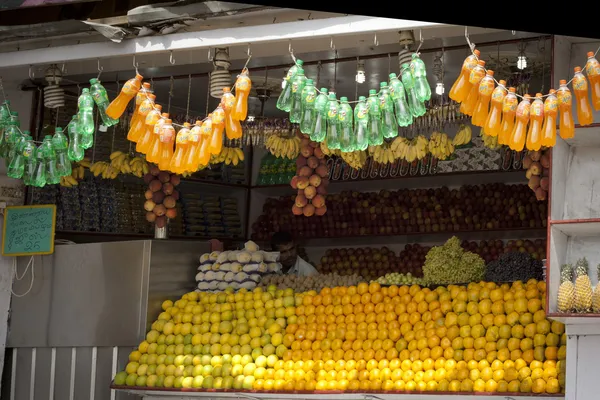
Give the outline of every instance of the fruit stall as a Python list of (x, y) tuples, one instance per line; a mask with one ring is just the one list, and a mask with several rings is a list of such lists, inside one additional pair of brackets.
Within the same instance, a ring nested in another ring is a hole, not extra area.
[[(197, 397), (213, 398), (444, 399), (531, 398), (586, 400), (594, 398), (592, 367), (600, 347), (600, 258), (595, 250), (600, 226), (595, 190), (600, 96), (600, 65), (594, 56), (597, 45), (561, 37), (485, 30), (425, 23), (406, 27), (374, 18), (364, 33), (353, 28), (333, 36), (262, 39), (247, 28), (224, 28), (218, 37), (233, 37), (232, 29), (246, 29), (244, 43), (225, 43), (209, 48), (208, 63), (171, 50), (157, 74), (137, 54), (113, 54), (115, 71), (101, 69), (102, 58), (68, 84), (46, 80), (68, 92), (61, 109), (41, 106), (37, 136), (21, 130), (19, 116), (8, 101), (0, 108), (7, 144), (0, 143), (11, 177), (23, 180), (28, 204), (56, 204), (56, 237), (70, 242), (30, 268), (38, 277), (46, 264), (52, 278), (16, 282), (13, 289), (28, 296), (14, 297), (8, 346), (12, 350), (11, 389), (18, 400), (55, 386), (66, 396), (158, 399)], [(279, 252), (269, 246), (272, 234), (289, 231), (298, 245), (299, 256), (318, 270), (313, 276), (283, 274)], [(277, 35), (295, 34), (318, 22), (309, 20), (275, 24)], [(35, 382), (36, 363), (62, 371), (39, 383)], [(319, 23), (344, 27), (337, 18), (322, 18)], [(49, 77), (65, 73), (54, 63)], [(79, 62), (73, 53), (64, 62)], [(443, 46), (434, 38), (448, 36)]]

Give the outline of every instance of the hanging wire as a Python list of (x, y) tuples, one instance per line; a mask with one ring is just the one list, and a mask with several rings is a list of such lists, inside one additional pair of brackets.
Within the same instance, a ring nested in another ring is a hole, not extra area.
[(297, 60), (294, 54), (294, 51), (292, 47), (292, 42), (290, 38), (289, 42), (288, 51), (294, 63), (295, 64)]
[(188, 122), (190, 118), (189, 115), (190, 102), (191, 90), (192, 82), (192, 78), (191, 74), (189, 74), (188, 79), (188, 93), (187, 97), (186, 116), (186, 122)]
[(168, 97), (168, 104), (167, 113), (169, 113), (170, 115), (171, 101), (174, 96), (174, 91), (173, 93), (174, 87), (174, 79), (172, 75), (170, 78), (170, 87)]
[(205, 111), (205, 115), (204, 119), (208, 118), (209, 111), (210, 93), (210, 85), (211, 73), (210, 71), (208, 75), (207, 88), (206, 104)]
[(136, 56), (134, 53), (133, 58), (133, 66), (135, 70), (137, 76), (139, 73), (139, 69), (138, 71), (139, 64), (136, 60)]
[(422, 29), (419, 29), (419, 44), (415, 52), (416, 54), (420, 55), (420, 53), (419, 52), (424, 42), (424, 39), (422, 35)]
[(320, 83), (320, 78), (322, 66), (322, 63), (319, 59), (317, 66), (317, 79), (316, 83), (317, 91)]
[[(101, 75), (103, 71), (103, 67), (100, 64), (100, 60), (98, 57), (97, 62), (97, 68), (98, 72), (97, 79), (99, 80)], [(64, 68), (64, 63), (63, 66)]]

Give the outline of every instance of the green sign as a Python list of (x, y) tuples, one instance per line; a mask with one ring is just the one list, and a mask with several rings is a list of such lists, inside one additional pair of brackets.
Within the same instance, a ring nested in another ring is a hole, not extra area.
[(54, 251), (54, 239), (56, 216), (56, 205), (33, 205), (31, 206), (13, 206), (5, 208), (4, 217), (2, 244), (2, 254), (5, 256), (15, 256), (38, 255), (52, 254)]

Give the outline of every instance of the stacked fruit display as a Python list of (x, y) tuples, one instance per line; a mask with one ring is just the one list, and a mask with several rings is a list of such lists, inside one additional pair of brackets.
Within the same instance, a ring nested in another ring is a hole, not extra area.
[(297, 159), (296, 163), (297, 167), (296, 174), (291, 181), (291, 187), (298, 190), (292, 208), (293, 214), (297, 216), (303, 215), (307, 217), (314, 215), (321, 216), (325, 214), (327, 210), (325, 203), (326, 188), (329, 182), (328, 177), (328, 171), (324, 154), (321, 150), (318, 143), (307, 138), (303, 137), (300, 144), (300, 154)]
[(474, 241), (463, 241), (461, 245), (463, 248), (479, 255), (488, 263), (497, 260), (503, 253), (516, 252), (527, 253), (533, 258), (537, 260), (542, 260), (546, 258), (546, 239), (540, 239), (530, 240), (528, 239), (520, 239), (516, 240), (509, 240), (505, 243), (501, 240), (483, 240), (478, 243)]
[(526, 170), (526, 176), (529, 181), (528, 184), (531, 189), (535, 192), (536, 197), (539, 201), (546, 200), (549, 188), (549, 179), (550, 155), (551, 149), (543, 149), (545, 150), (529, 151), (523, 160), (523, 166)]
[(319, 274), (310, 276), (280, 275), (272, 274), (264, 277), (259, 285), (264, 288), (274, 285), (281, 289), (286, 289), (290, 288), (297, 292), (305, 292), (311, 290), (315, 290), (319, 291), (325, 287), (348, 286), (355, 285), (365, 280), (356, 273), (347, 275), (340, 275), (336, 273), (329, 273), (327, 274)]
[(517, 252), (508, 252), (501, 255), (498, 259), (487, 264), (485, 271), (485, 279), (496, 282), (511, 282), (519, 280), (524, 281), (531, 279), (543, 280), (543, 266), (542, 261), (535, 259), (527, 253)]
[(200, 256), (200, 264), (196, 278), (197, 286), (199, 291), (212, 291), (223, 290), (230, 288), (237, 290), (241, 288), (253, 290), (266, 274), (276, 274), (281, 270), (281, 266), (277, 261), (280, 253), (265, 252), (260, 250), (256, 243), (249, 241), (244, 244), (244, 249), (239, 251), (228, 251), (207, 253)]
[[(561, 283), (559, 287), (557, 303), (559, 312), (567, 313), (571, 312), (580, 313), (600, 313), (600, 264), (597, 268), (598, 283), (593, 289), (589, 274), (589, 263), (585, 257), (578, 260), (574, 267), (570, 264), (561, 265)], [(573, 274), (575, 277), (575, 282), (573, 285)]]
[(418, 285), (425, 285), (426, 283), (423, 278), (416, 277), (409, 273), (404, 274), (395, 272), (393, 273), (389, 273), (377, 279), (374, 281), (382, 285)]
[(460, 245), (459, 239), (454, 236), (441, 246), (432, 247), (427, 254), (425, 262), (423, 265), (423, 274), (425, 281), (429, 284), (461, 284), (481, 281), (483, 279), (485, 270), (485, 261), (476, 254), (464, 250)]
[(130, 354), (126, 369), (115, 376), (114, 385), (195, 389), (225, 389), (269, 391), (391, 391), (417, 391), (556, 394), (565, 389), (566, 338), (564, 324), (547, 320), (544, 309), (546, 284), (532, 280), (499, 285), (488, 282), (472, 283), (467, 286), (441, 286), (433, 290), (415, 285), (382, 287), (377, 282), (331, 288), (299, 294), (290, 289), (282, 290), (275, 288), (206, 293), (190, 292), (174, 303), (168, 300), (163, 303), (163, 311), (140, 346)]
[(298, 238), (311, 238), (374, 235), (400, 235), (410, 233), (430, 233), (508, 229), (541, 228), (547, 225), (547, 203), (538, 201), (526, 184), (510, 185), (495, 183), (482, 185), (467, 185), (453, 190), (446, 187), (431, 189), (404, 189), (396, 191), (365, 192), (347, 191), (325, 197), (330, 209), (323, 218), (302, 218), (294, 216), (287, 212), (294, 202), (294, 197), (284, 197), (277, 199), (267, 199), (263, 208), (263, 213), (252, 226), (254, 240), (269, 240), (273, 232), (278, 232), (281, 226), (290, 231)]
[(176, 205), (179, 198), (179, 192), (174, 188), (180, 184), (180, 176), (168, 172), (159, 170), (158, 166), (152, 165), (148, 174), (144, 175), (144, 180), (148, 185), (148, 189), (145, 193), (146, 200), (143, 207), (146, 211), (146, 219), (150, 222), (155, 224), (159, 228), (165, 227), (169, 219), (174, 219), (177, 215)]

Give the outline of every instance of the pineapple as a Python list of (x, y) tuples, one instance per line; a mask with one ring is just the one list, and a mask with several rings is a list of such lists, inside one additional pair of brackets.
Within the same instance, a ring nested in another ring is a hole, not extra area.
[(561, 266), (561, 282), (558, 293), (558, 312), (570, 312), (574, 308), (575, 300), (575, 288), (572, 281), (573, 277), (573, 266), (570, 264), (565, 264)]
[(589, 312), (592, 307), (592, 288), (590, 279), (588, 275), (588, 262), (585, 257), (578, 260), (575, 266), (576, 273), (575, 290), (575, 309), (581, 313)]
[(593, 309), (595, 313), (600, 313), (600, 263), (597, 268), (598, 282), (595, 288), (593, 296)]

